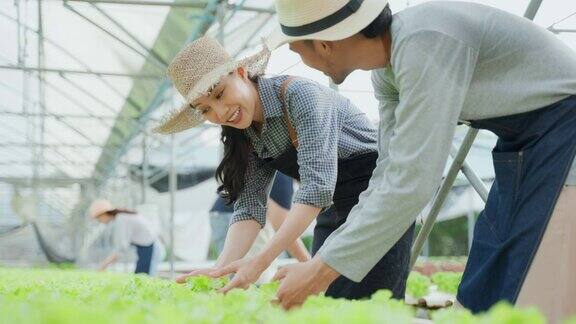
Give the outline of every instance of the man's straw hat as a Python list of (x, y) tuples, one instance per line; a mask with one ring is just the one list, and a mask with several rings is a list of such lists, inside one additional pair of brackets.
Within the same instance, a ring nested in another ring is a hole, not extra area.
[(388, 3), (388, 0), (276, 0), (276, 12), (280, 26), (268, 38), (266, 42), (269, 49), (273, 50), (283, 44), (299, 40), (323, 40), (332, 41), (344, 39), (354, 35), (370, 24), (384, 9)]
[(204, 122), (204, 117), (198, 110), (192, 107), (191, 103), (209, 91), (225, 76), (242, 66), (250, 76), (263, 75), (271, 52), (265, 47), (257, 54), (238, 61), (232, 59), (225, 50), (215, 39), (208, 37), (202, 37), (189, 44), (178, 53), (168, 67), (168, 76), (178, 91), (185, 99), (185, 104), (177, 110), (165, 116), (162, 121), (153, 131), (163, 134), (173, 134), (196, 126)]
[(99, 200), (94, 201), (89, 208), (89, 214), (91, 218), (96, 218), (101, 215), (107, 212), (114, 210), (114, 208), (109, 201), (103, 199), (99, 199)]

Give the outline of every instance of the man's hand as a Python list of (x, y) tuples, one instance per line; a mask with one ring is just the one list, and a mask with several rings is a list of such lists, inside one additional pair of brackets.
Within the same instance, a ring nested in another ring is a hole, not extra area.
[(210, 277), (217, 278), (234, 273), (234, 276), (228, 284), (219, 290), (219, 292), (225, 293), (232, 289), (237, 288), (247, 289), (251, 284), (256, 282), (260, 276), (266, 269), (270, 265), (256, 257), (246, 257), (229, 264), (208, 274)]
[(203, 268), (199, 269), (196, 269), (186, 274), (181, 275), (177, 277), (176, 278), (176, 282), (179, 283), (185, 283), (187, 278), (190, 277), (198, 276), (203, 275), (208, 276), (217, 269), (215, 268)]
[(281, 284), (277, 293), (278, 300), (282, 307), (287, 310), (300, 305), (305, 301), (308, 296), (312, 295), (316, 295), (327, 290), (329, 286), (340, 274), (326, 264), (318, 257), (315, 257), (311, 260), (306, 262), (288, 265), (279, 269), (273, 280), (281, 280)]

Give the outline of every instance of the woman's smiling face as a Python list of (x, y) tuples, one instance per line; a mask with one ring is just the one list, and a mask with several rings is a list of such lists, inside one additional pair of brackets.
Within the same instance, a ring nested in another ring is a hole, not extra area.
[(245, 129), (250, 127), (255, 117), (260, 114), (257, 110), (259, 109), (259, 98), (256, 87), (248, 77), (246, 71), (242, 68), (238, 68), (237, 70), (222, 78), (218, 84), (208, 93), (200, 97), (192, 103), (195, 109), (199, 110), (207, 120), (215, 124), (233, 127), (239, 129)]

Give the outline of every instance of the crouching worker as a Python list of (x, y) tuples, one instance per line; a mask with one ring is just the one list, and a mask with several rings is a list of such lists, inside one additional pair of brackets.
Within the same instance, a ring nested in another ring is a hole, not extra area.
[[(347, 99), (329, 88), (308, 80), (283, 76), (268, 78), (262, 77), (269, 55), (267, 48), (255, 55), (235, 62), (215, 40), (205, 37), (186, 46), (175, 58), (168, 68), (168, 76), (187, 102), (180, 110), (165, 119), (155, 131), (166, 134), (176, 133), (198, 125), (206, 120), (222, 126), (222, 141), (224, 145), (224, 156), (217, 170), (217, 178), (221, 184), (219, 193), (234, 203), (234, 212), (223, 250), (214, 268), (195, 270), (188, 275), (206, 274), (215, 278), (235, 272), (233, 279), (220, 291), (225, 292), (233, 288), (246, 288), (257, 280), (279, 254), (295, 242), (310, 224), (316, 219), (312, 253), (316, 253), (329, 235), (345, 222), (353, 206), (357, 204), (361, 193), (366, 189), (377, 160), (377, 131), (364, 114)], [(411, 226), (390, 251), (379, 260), (367, 276), (358, 284), (342, 276), (332, 283), (327, 292), (328, 296), (352, 299), (368, 297), (381, 288), (392, 290), (395, 298), (403, 298), (413, 231)], [(245, 257), (259, 231), (265, 225), (267, 190), (276, 170), (300, 181), (299, 190), (295, 193), (289, 214), (272, 239), (260, 253), (253, 257)]]
[(89, 210), (90, 216), (101, 223), (113, 225), (113, 239), (115, 247), (113, 252), (103, 261), (99, 267), (99, 271), (104, 271), (108, 266), (117, 261), (120, 255), (128, 251), (131, 246), (135, 246), (138, 257), (135, 270), (135, 273), (145, 273), (152, 276), (156, 275), (157, 265), (164, 257), (164, 251), (157, 232), (152, 228), (152, 224), (143, 216), (135, 212), (130, 210), (113, 207), (109, 201), (105, 200), (97, 200), (92, 203)]

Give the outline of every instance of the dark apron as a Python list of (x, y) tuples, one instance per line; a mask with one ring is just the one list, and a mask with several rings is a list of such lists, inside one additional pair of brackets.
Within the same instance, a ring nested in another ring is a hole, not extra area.
[[(334, 204), (319, 214), (314, 231), (312, 253), (315, 254), (320, 248), (328, 236), (345, 222), (351, 209), (358, 203), (360, 194), (367, 189), (370, 178), (375, 167), (378, 154), (374, 152), (338, 161), (337, 183), (333, 197)], [(336, 298), (357, 299), (370, 297), (376, 291), (382, 289), (391, 290), (394, 298), (403, 299), (409, 270), (410, 250), (412, 243), (414, 224), (384, 257), (376, 264), (362, 281), (357, 283), (345, 277), (341, 276), (332, 283), (327, 290), (326, 295)], [(295, 179), (300, 180), (299, 169), (297, 161), (297, 149), (292, 145), (288, 150), (276, 159), (264, 159), (264, 167), (269, 167), (279, 171)]]
[(151, 264), (153, 253), (154, 247), (154, 243), (148, 246), (144, 246), (133, 244), (136, 248), (138, 258), (136, 266), (135, 273), (143, 273), (150, 274)]
[(515, 303), (528, 271), (563, 187), (576, 153), (576, 96), (572, 96), (539, 110), (521, 114), (471, 122), (471, 127), (490, 130), (499, 137), (493, 152), (495, 179), (490, 191), (485, 209), (479, 216), (474, 231), (474, 238), (467, 264), (458, 293), (458, 301), (474, 312), (484, 311), (500, 300), (506, 300), (511, 303)]

